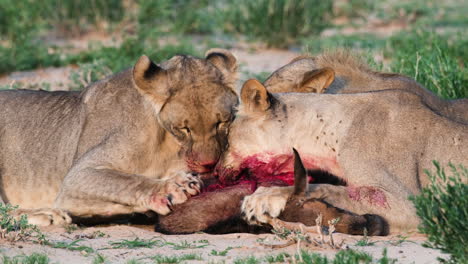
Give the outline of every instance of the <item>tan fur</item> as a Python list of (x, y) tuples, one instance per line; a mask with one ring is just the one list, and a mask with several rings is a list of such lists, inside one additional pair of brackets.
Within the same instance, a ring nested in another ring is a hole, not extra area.
[(274, 72), (264, 83), (268, 90), (273, 93), (286, 92), (315, 92), (311, 89), (304, 89), (304, 81), (311, 72), (326, 68), (334, 69), (335, 75), (335, 81), (323, 89), (316, 89), (316, 92), (337, 93), (356, 93), (383, 90), (399, 89), (412, 92), (422, 97), (425, 104), (430, 108), (436, 112), (455, 121), (468, 124), (468, 99), (446, 100), (442, 99), (412, 79), (408, 77), (398, 74), (376, 72), (360, 59), (349, 51), (341, 50), (339, 51), (321, 54), (315, 57), (305, 56), (300, 56), (281, 68)]
[(168, 214), (172, 205), (185, 202), (187, 198), (198, 193), (200, 189), (200, 181), (190, 173), (205, 173), (212, 170), (226, 144), (228, 127), (233, 117), (233, 111), (238, 101), (233, 85), (235, 81), (236, 69), (236, 60), (228, 51), (217, 49), (207, 53), (206, 60), (180, 54), (158, 66), (145, 56), (141, 57), (133, 68), (114, 75), (91, 85), (81, 92), (7, 91), (0, 92), (0, 192), (1, 202), (19, 205), (23, 213), (30, 209), (30, 216), (45, 225), (60, 222), (63, 216), (57, 210), (65, 211), (76, 217), (108, 216), (152, 210), (161, 214)]
[[(374, 92), (351, 94), (305, 94), (291, 93), (268, 95), (266, 101), (270, 107), (264, 111), (253, 111), (243, 106), (251, 102), (242, 102), (235, 120), (231, 126), (229, 137), (229, 149), (224, 155), (220, 163), (228, 174), (219, 176), (225, 178), (237, 170), (245, 158), (258, 154), (283, 155), (290, 153), (290, 148), (295, 147), (301, 154), (306, 166), (310, 165), (309, 169), (318, 169), (329, 172), (345, 181), (348, 186), (339, 186), (328, 184), (309, 184), (309, 198), (320, 198), (330, 205), (357, 214), (373, 214), (381, 216), (390, 224), (390, 231), (409, 229), (415, 229), (419, 221), (412, 203), (407, 200), (408, 196), (418, 194), (430, 181), (424, 170), (433, 168), (432, 161), (437, 160), (441, 163), (468, 164), (468, 126), (442, 117), (427, 107), (419, 95), (402, 90), (387, 90)], [(293, 187), (258, 188), (255, 193), (244, 200), (242, 208), (248, 219), (264, 222), (264, 216), (278, 217), (285, 207), (287, 201), (293, 192)], [(246, 83), (243, 89), (247, 89), (251, 92), (256, 89), (262, 94), (266, 88), (251, 81)]]

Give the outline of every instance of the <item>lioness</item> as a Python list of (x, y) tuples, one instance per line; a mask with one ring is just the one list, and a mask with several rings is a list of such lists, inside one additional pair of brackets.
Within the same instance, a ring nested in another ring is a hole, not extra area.
[(351, 53), (346, 51), (339, 51), (335, 52), (321, 54), (315, 57), (305, 56), (301, 56), (294, 59), (288, 64), (275, 71), (264, 83), (270, 93), (293, 92), (305, 92), (328, 93), (336, 94), (341, 93), (356, 93), (383, 90), (387, 90), (396, 89), (410, 91), (422, 97), (424, 103), (432, 110), (446, 117), (458, 122), (468, 124), (468, 99), (445, 100), (440, 98), (436, 95), (411, 78), (398, 74), (382, 73), (373, 71), (363, 62)]
[[(400, 90), (394, 90), (352, 94), (326, 94), (300, 93), (270, 94), (262, 84), (255, 80), (249, 80), (244, 85), (241, 92), (241, 102), (236, 118), (231, 125), (229, 136), (229, 147), (221, 159), (219, 165), (220, 178), (230, 178), (238, 174), (245, 160), (249, 160), (255, 157), (264, 161), (284, 162), (277, 166), (289, 171), (293, 159), (277, 158), (289, 155), (291, 147), (295, 147), (301, 153), (306, 169), (319, 169), (330, 173), (342, 180), (343, 185), (317, 184), (309, 184), (309, 198), (318, 198), (333, 206), (358, 214), (375, 214), (385, 218), (391, 231), (416, 228), (419, 221), (412, 203), (407, 200), (408, 196), (416, 194), (429, 183), (429, 178), (422, 170), (432, 166), (432, 160), (437, 160), (443, 163), (468, 164), (468, 126), (452, 121), (437, 114), (427, 107), (417, 94)], [(293, 191), (293, 187), (259, 187), (254, 194), (245, 198), (242, 205), (242, 210), (251, 223), (266, 223), (272, 218), (280, 215)]]
[(191, 172), (204, 173), (212, 170), (226, 144), (228, 124), (233, 120), (233, 109), (239, 103), (234, 88), (237, 64), (233, 55), (226, 50), (215, 49), (208, 51), (205, 59), (181, 55), (175, 56), (159, 66), (143, 55), (132, 68), (90, 85), (81, 92), (12, 91), (0, 91), (0, 190), (1, 202), (19, 205), (21, 209), (16, 213), (27, 213), (31, 223), (41, 225), (69, 223), (71, 219), (66, 212), (75, 217), (108, 216), (153, 210), (161, 215), (169, 213), (172, 205), (185, 202), (189, 196), (197, 194), (200, 190), (199, 179), (192, 176)]

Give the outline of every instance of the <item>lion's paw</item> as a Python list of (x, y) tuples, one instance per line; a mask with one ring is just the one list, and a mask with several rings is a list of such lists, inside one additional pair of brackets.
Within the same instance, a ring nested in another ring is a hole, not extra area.
[(39, 226), (49, 226), (54, 225), (61, 226), (71, 224), (72, 220), (68, 213), (60, 209), (46, 208), (42, 208), (40, 209), (20, 209), (15, 211), (15, 215), (16, 215), (18, 219), (21, 215), (27, 215), (28, 219), (28, 223)]
[(159, 193), (151, 195), (151, 209), (159, 214), (164, 215), (169, 214), (172, 210), (172, 206), (183, 203), (189, 199), (192, 196), (200, 193), (202, 183), (200, 179), (192, 174), (182, 173), (178, 173), (172, 178), (165, 181), (163, 187)]
[(290, 187), (260, 187), (251, 195), (245, 197), (242, 204), (241, 209), (244, 218), (248, 223), (253, 224), (258, 224), (269, 223), (269, 219), (270, 220), (279, 216), (285, 207), (288, 200), (294, 189)]

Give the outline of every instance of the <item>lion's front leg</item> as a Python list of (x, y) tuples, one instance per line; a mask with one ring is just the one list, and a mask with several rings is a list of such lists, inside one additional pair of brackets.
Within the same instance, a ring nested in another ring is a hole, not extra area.
[(166, 214), (170, 212), (173, 205), (183, 203), (191, 196), (200, 193), (201, 181), (197, 178), (189, 174), (181, 172), (165, 180), (153, 179), (142, 176), (128, 174), (112, 170), (102, 169), (86, 168), (86, 169), (72, 171), (66, 178), (55, 202), (55, 207), (68, 211), (71, 215), (81, 217), (104, 216), (109, 216), (139, 212), (140, 213), (152, 210), (159, 214)]
[(260, 187), (251, 195), (245, 197), (242, 204), (241, 209), (245, 219), (251, 224), (262, 224), (269, 223), (271, 219), (279, 216), (284, 209), (289, 198), (292, 194), (294, 190), (294, 186), (288, 186), (286, 187)]

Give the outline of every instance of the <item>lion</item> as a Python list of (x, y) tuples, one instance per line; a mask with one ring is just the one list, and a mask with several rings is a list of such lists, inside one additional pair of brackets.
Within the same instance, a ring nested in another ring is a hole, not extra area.
[(412, 92), (420, 96), (426, 105), (435, 112), (441, 115), (461, 123), (468, 124), (468, 99), (464, 99), (444, 100), (433, 93), (414, 80), (404, 75), (392, 73), (382, 73), (371, 70), (367, 64), (363, 62), (349, 51), (340, 50), (334, 52), (324, 53), (314, 57), (305, 55), (297, 57), (289, 63), (272, 73), (264, 83), (270, 93), (294, 92), (306, 92), (340, 94), (357, 93), (381, 90), (385, 90), (398, 89)]
[[(233, 179), (242, 171), (248, 169), (244, 167), (245, 161), (255, 157), (266, 162), (275, 162), (284, 174), (291, 168), (292, 159), (283, 158), (290, 153), (290, 148), (295, 147), (301, 154), (306, 169), (325, 171), (340, 179), (342, 184), (313, 183), (308, 185), (309, 190), (308, 197), (321, 200), (335, 207), (360, 215), (369, 214), (382, 216), (389, 226), (389, 232), (415, 229), (419, 222), (414, 206), (408, 200), (409, 196), (418, 194), (431, 181), (423, 170), (431, 167), (433, 160), (437, 160), (442, 164), (468, 164), (468, 126), (444, 117), (427, 107), (426, 102), (417, 94), (401, 89), (348, 94), (283, 93), (271, 94), (264, 85), (256, 80), (249, 80), (244, 85), (241, 92), (241, 103), (235, 119), (230, 127), (228, 148), (220, 160), (217, 171), (220, 179)], [(250, 224), (266, 223), (281, 215), (295, 188), (287, 185), (286, 187), (260, 187), (251, 195), (244, 198), (241, 209)]]
[(146, 56), (142, 55), (133, 67), (90, 85), (80, 92), (56, 92), (17, 90), (0, 91), (0, 103), (2, 110), (0, 114), (0, 202), (20, 205), (17, 214), (28, 214), (30, 223), (40, 225), (57, 225), (69, 223), (73, 220), (148, 212), (152, 211), (162, 215), (169, 213), (174, 205), (185, 202), (188, 198), (200, 192), (200, 178), (195, 174), (205, 174), (212, 171), (226, 145), (229, 125), (233, 119), (238, 99), (234, 86), (236, 80), (237, 64), (235, 57), (228, 50), (212, 49), (207, 52), (205, 59), (184, 55), (177, 55), (157, 66)]

